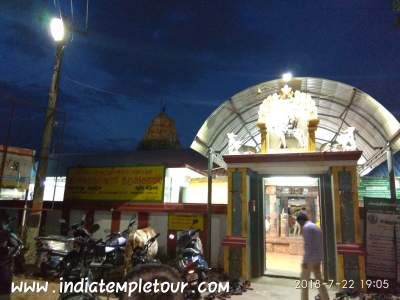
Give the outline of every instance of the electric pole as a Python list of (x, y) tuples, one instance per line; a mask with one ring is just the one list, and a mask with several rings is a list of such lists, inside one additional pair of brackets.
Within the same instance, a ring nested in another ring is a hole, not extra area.
[(34, 192), (32, 202), (32, 206), (27, 220), (26, 237), (26, 241), (27, 251), (25, 256), (26, 262), (29, 265), (34, 264), (36, 259), (36, 244), (35, 239), (39, 234), (43, 204), (43, 199), (46, 175), (53, 131), (59, 82), (63, 53), (65, 45), (63, 41), (64, 37), (64, 27), (61, 19), (53, 19), (51, 25), (51, 31), (54, 39), (57, 43), (55, 59), (51, 84), (49, 94), (48, 105), (46, 113), (45, 126), (43, 131), (42, 142), (39, 157), (39, 161), (35, 179)]
[(210, 264), (211, 264), (211, 252), (212, 230), (212, 181), (213, 159), (214, 153), (212, 148), (209, 148), (208, 153), (208, 186), (207, 217), (207, 249), (206, 256)]

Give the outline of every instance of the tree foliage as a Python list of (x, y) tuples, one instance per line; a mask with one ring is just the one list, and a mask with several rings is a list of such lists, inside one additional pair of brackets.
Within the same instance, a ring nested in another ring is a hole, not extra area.
[(400, 0), (393, 0), (393, 10), (396, 12), (400, 12)]

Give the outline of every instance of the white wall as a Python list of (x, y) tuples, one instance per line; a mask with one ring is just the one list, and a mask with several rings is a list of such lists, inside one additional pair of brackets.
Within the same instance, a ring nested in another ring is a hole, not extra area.
[[(207, 203), (208, 191), (208, 186), (207, 179), (195, 179), (189, 184), (187, 192), (187, 196), (184, 203)], [(227, 177), (220, 177), (213, 180), (212, 191), (212, 204), (227, 204), (228, 188)]]
[(94, 214), (94, 219), (93, 223), (95, 224), (96, 223), (100, 225), (100, 226), (99, 230), (94, 233), (92, 237), (96, 240), (100, 239), (100, 238), (104, 239), (111, 231), (111, 227), (112, 215), (111, 211), (107, 210), (108, 211), (102, 210), (96, 210)]
[(136, 221), (132, 228), (132, 231), (134, 231), (137, 229), (138, 221), (137, 213), (135, 212), (122, 212), (121, 215), (119, 231), (121, 232), (125, 230), (127, 228), (132, 217), (136, 219)]
[[(211, 260), (212, 258), (211, 265), (214, 267), (218, 266), (219, 267), (223, 267), (223, 251), (222, 242), (225, 236), (226, 230), (226, 215), (214, 214), (212, 220), (212, 230), (211, 249), (212, 253)], [(149, 225), (154, 228), (157, 233), (160, 233), (160, 237), (158, 238), (159, 248), (159, 253), (166, 251), (167, 247), (168, 217), (168, 213), (151, 213), (149, 217)]]
[(159, 249), (159, 253), (166, 253), (167, 246), (167, 242), (168, 220), (168, 213), (151, 213), (149, 216), (149, 226), (151, 226), (157, 232), (155, 233), (160, 233), (160, 235), (157, 240), (158, 242)]
[(45, 234), (46, 235), (59, 235), (60, 233), (61, 224), (60, 221), (62, 217), (62, 211), (60, 210), (47, 210), (46, 215)]
[(83, 215), (85, 214), (85, 211), (83, 210), (72, 210), (70, 211), (69, 222), (70, 226), (77, 223), (80, 223)]
[[(189, 188), (190, 180), (194, 178), (204, 178), (205, 176), (192, 170), (188, 168), (167, 168), (165, 176), (164, 202), (169, 203), (179, 203), (179, 196), (181, 188)], [(188, 193), (183, 196), (183, 202), (187, 202)]]
[(221, 215), (213, 215), (212, 220), (211, 230), (212, 234), (211, 245), (211, 266), (223, 267), (223, 251), (222, 242), (225, 236), (226, 232), (226, 215)]

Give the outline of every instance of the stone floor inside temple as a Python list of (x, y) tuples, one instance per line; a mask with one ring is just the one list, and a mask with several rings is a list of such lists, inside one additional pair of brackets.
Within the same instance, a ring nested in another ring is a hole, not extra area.
[(266, 274), (269, 275), (282, 276), (289, 277), (293, 277), (297, 278), (300, 277), (302, 257), (301, 255), (294, 255), (282, 253), (273, 253), (275, 252), (269, 253), (267, 251), (266, 258)]

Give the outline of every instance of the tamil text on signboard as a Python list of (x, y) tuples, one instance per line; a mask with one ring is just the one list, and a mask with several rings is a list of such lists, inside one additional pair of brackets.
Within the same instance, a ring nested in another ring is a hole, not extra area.
[(179, 231), (191, 229), (198, 229), (202, 231), (204, 230), (204, 219), (202, 215), (180, 215), (170, 214), (168, 218), (168, 229), (171, 230), (175, 230)]
[(400, 247), (398, 239), (399, 235), (400, 216), (397, 211), (398, 206), (387, 201), (387, 199), (377, 198), (365, 198), (365, 206), (367, 210), (366, 217), (366, 233), (367, 261), (367, 277), (372, 278), (388, 279), (399, 282), (399, 274), (396, 269), (400, 269), (398, 257)]
[(78, 200), (113, 200), (136, 201), (163, 201), (164, 175), (164, 167), (160, 166), (136, 166), (134, 167), (120, 167), (98, 168), (72, 168), (69, 170), (66, 184), (65, 199)]

